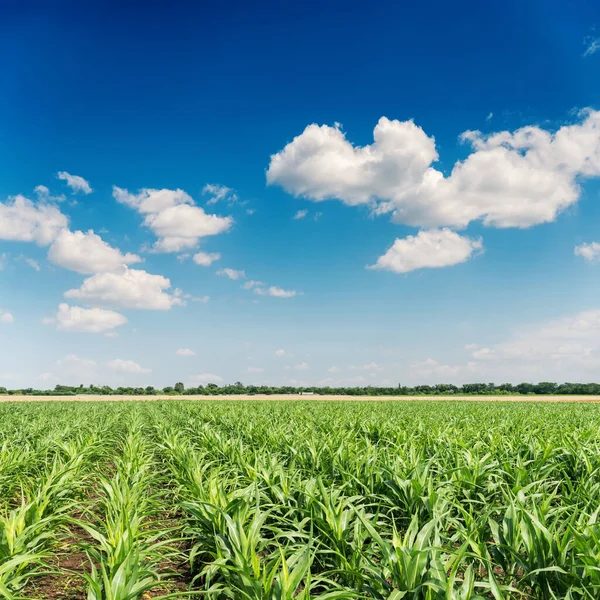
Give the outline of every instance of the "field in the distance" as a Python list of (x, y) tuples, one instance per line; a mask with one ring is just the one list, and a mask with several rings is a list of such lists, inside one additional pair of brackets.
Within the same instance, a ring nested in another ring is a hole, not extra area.
[(271, 401), (309, 400), (320, 401), (410, 401), (464, 401), (475, 402), (479, 401), (502, 402), (588, 402), (595, 403), (600, 402), (600, 396), (590, 395), (537, 395), (533, 396), (515, 395), (492, 395), (488, 396), (470, 395), (460, 395), (392, 396), (314, 395), (287, 394), (259, 395), (168, 395), (162, 394), (138, 396), (134, 395), (95, 395), (83, 394), (71, 396), (51, 396), (0, 395), (0, 402), (70, 401), (145, 401), (168, 400), (193, 400), (216, 401), (230, 400)]
[(215, 398), (197, 403), (186, 398), (150, 402), (7, 402), (0, 404), (0, 598), (143, 599), (193, 591), (208, 599), (285, 600), (299, 599), (456, 600), (491, 598), (571, 599), (600, 597), (600, 508), (600, 404), (515, 401), (431, 402), (429, 397), (409, 402), (371, 401), (346, 402), (232, 401)]

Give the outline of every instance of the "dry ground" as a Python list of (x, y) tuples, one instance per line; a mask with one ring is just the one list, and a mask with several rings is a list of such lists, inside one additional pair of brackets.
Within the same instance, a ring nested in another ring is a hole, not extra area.
[(258, 401), (289, 400), (334, 401), (473, 401), (512, 402), (565, 402), (596, 403), (600, 402), (600, 396), (585, 395), (541, 396), (358, 396), (336, 395), (319, 395), (309, 396), (296, 394), (292, 395), (276, 394), (278, 395), (191, 395), (177, 396), (165, 395), (143, 396), (128, 395), (120, 396), (89, 395), (71, 396), (16, 396), (0, 395), (0, 402), (34, 402), (57, 401), (138, 401), (177, 400), (212, 401), (223, 400), (233, 400), (242, 401), (251, 400)]

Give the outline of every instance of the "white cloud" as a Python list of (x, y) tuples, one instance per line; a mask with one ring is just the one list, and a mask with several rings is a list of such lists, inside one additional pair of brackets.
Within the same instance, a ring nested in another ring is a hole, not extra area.
[(584, 42), (586, 49), (583, 55), (585, 57), (590, 56), (596, 53), (600, 48), (600, 38), (587, 37)]
[(267, 183), (279, 185), (292, 194), (316, 201), (338, 199), (349, 205), (369, 205), (375, 214), (391, 213), (395, 222), (426, 228), (445, 226), (464, 227), (472, 221), (481, 220), (486, 225), (496, 227), (526, 227), (555, 220), (557, 214), (577, 201), (580, 195), (579, 180), (600, 175), (600, 111), (587, 110), (580, 113), (579, 121), (553, 132), (534, 126), (487, 135), (477, 131), (468, 131), (461, 135), (461, 141), (471, 144), (472, 151), (464, 161), (457, 162), (448, 176), (431, 166), (438, 158), (434, 140), (412, 121), (392, 121), (382, 116), (374, 130), (374, 143), (368, 146), (353, 146), (338, 127), (310, 125), (280, 152), (272, 156), (267, 174)]
[(106, 363), (108, 367), (112, 369), (121, 373), (132, 374), (146, 374), (151, 373), (151, 369), (144, 368), (140, 365), (132, 360), (114, 359)]
[(61, 171), (57, 173), (58, 179), (65, 181), (70, 188), (74, 192), (82, 192), (85, 194), (89, 194), (93, 191), (89, 183), (84, 178), (80, 176), (72, 175), (65, 171)]
[(63, 194), (56, 196), (51, 195), (50, 191), (48, 187), (43, 185), (38, 185), (33, 190), (37, 197), (40, 202), (62, 202), (66, 200), (65, 196)]
[(123, 254), (119, 249), (112, 247), (91, 230), (85, 233), (81, 231), (72, 232), (64, 228), (58, 235), (48, 250), (48, 259), (56, 265), (83, 274), (93, 274), (118, 270), (123, 264), (133, 264), (143, 261), (140, 257), (134, 254), (128, 253)]
[(461, 236), (447, 228), (439, 230), (420, 231), (416, 236), (409, 236), (403, 239), (397, 238), (393, 245), (385, 254), (378, 258), (377, 262), (368, 268), (375, 269), (388, 270), (398, 273), (405, 273), (422, 268), (446, 267), (464, 262), (470, 258), (473, 253), (482, 249), (482, 241)]
[(308, 210), (306, 209), (301, 209), (303, 210), (298, 210), (295, 214), (293, 218), (294, 220), (298, 220), (302, 219), (306, 217), (308, 213)]
[(493, 112), (490, 112), (487, 116), (485, 120), (488, 121), (489, 121), (493, 118), (494, 114)]
[(468, 343), (470, 344), (466, 344), (464, 347), (465, 350), (475, 350), (478, 348), (478, 344), (472, 343)]
[(246, 214), (251, 215), (255, 214), (256, 210), (251, 208), (250, 209), (246, 209)]
[(471, 350), (473, 359), (465, 364), (455, 365), (441, 364), (431, 358), (426, 361), (411, 363), (411, 371), (421, 383), (483, 381), (585, 381), (596, 381), (600, 365), (600, 309), (593, 309), (539, 324), (522, 328), (508, 337), (506, 341), (492, 345), (480, 347), (470, 343), (466, 349)]
[(76, 299), (88, 304), (112, 307), (161, 310), (167, 310), (176, 305), (184, 305), (185, 301), (181, 297), (181, 292), (176, 289), (172, 295), (166, 292), (171, 286), (170, 280), (164, 276), (150, 274), (143, 270), (130, 269), (124, 267), (119, 272), (109, 273), (99, 273), (84, 280), (79, 288), (66, 291), (64, 297), (71, 299)]
[(262, 373), (264, 372), (264, 368), (258, 367), (248, 367), (247, 370), (248, 373)]
[(15, 322), (14, 321), (14, 317), (10, 312), (2, 311), (0, 309), (0, 323), (6, 323), (6, 324)]
[(226, 231), (230, 228), (233, 221), (231, 217), (222, 217), (205, 213), (202, 208), (185, 204), (181, 204), (164, 209), (160, 212), (148, 214), (143, 223), (152, 230), (160, 239), (153, 247), (166, 251), (179, 251), (180, 249), (192, 247), (203, 237), (215, 235)]
[(58, 308), (58, 312), (55, 317), (43, 319), (44, 324), (56, 323), (58, 331), (100, 333), (113, 329), (126, 323), (127, 321), (126, 317), (116, 312), (99, 308), (92, 308), (88, 309), (76, 306), (70, 306), (65, 303), (61, 303)]
[(142, 189), (136, 194), (130, 194), (128, 190), (113, 186), (113, 197), (119, 202), (130, 206), (145, 216), (143, 223), (148, 228), (159, 238), (153, 246), (155, 252), (177, 252), (195, 247), (202, 237), (216, 235), (229, 230), (234, 221), (230, 216), (222, 217), (205, 213), (203, 208), (196, 206), (192, 198), (182, 190), (168, 190)]
[(119, 337), (119, 334), (120, 333), (111, 331), (104, 334), (105, 337), (110, 338), (115, 338)]
[(212, 374), (208, 373), (199, 374), (193, 375), (189, 378), (188, 385), (193, 386), (205, 385), (211, 383), (218, 384), (223, 382), (223, 378), (217, 375)]
[(295, 365), (294, 368), (294, 369), (299, 370), (308, 370), (309, 368), (309, 367), (308, 363), (304, 362), (302, 362), (300, 363)]
[(59, 378), (53, 373), (49, 372), (44, 372), (46, 373), (41, 373), (37, 378), (39, 381), (50, 384), (59, 382)]
[(127, 205), (136, 210), (142, 214), (158, 213), (168, 208), (175, 206), (184, 204), (193, 205), (194, 201), (187, 193), (180, 189), (175, 190), (163, 189), (159, 190), (146, 188), (142, 189), (136, 194), (132, 194), (126, 189), (113, 186), (113, 198), (119, 202)]
[(36, 271), (39, 272), (41, 269), (38, 262), (32, 258), (24, 257), (23, 259), (27, 265), (28, 265)]
[(327, 369), (328, 372), (333, 373), (338, 373), (342, 371), (343, 370), (336, 366), (332, 366)]
[(193, 350), (185, 348), (183, 349), (179, 349), (176, 351), (176, 355), (181, 356), (195, 356), (196, 354)]
[(74, 370), (86, 370), (97, 366), (97, 363), (93, 360), (81, 358), (75, 354), (68, 354), (62, 359), (58, 360), (56, 364), (60, 367), (74, 368)]
[(77, 354), (72, 353), (66, 355), (64, 358), (56, 361), (56, 373), (48, 373), (43, 377), (39, 378), (45, 381), (58, 383), (65, 380), (83, 383), (83, 381), (87, 382), (98, 379), (97, 363), (93, 360), (79, 357)]
[(517, 333), (509, 341), (476, 351), (481, 352), (485, 351), (482, 356), (477, 357), (493, 358), (500, 361), (504, 360), (529, 361), (548, 361), (588, 363), (593, 362), (595, 366), (600, 366), (600, 310), (588, 310), (573, 316), (565, 317), (534, 327), (528, 328)]
[(252, 280), (245, 282), (242, 286), (243, 289), (248, 290), (264, 285), (263, 282)]
[[(379, 372), (384, 370), (383, 366), (376, 363), (376, 362), (372, 361), (361, 366), (350, 366), (349, 369), (352, 370), (359, 370)], [(334, 370), (329, 372), (335, 372)]]
[(591, 262), (597, 262), (600, 258), (600, 243), (596, 242), (589, 243), (584, 243), (575, 247), (574, 252), (575, 255), (583, 257), (586, 261)]
[(217, 271), (217, 275), (225, 276), (232, 280), (236, 280), (245, 278), (245, 272), (242, 270), (236, 270), (229, 268), (225, 268)]
[(454, 378), (460, 371), (462, 366), (454, 366), (441, 364), (430, 358), (423, 361), (416, 361), (411, 363), (410, 367), (412, 372), (420, 378), (425, 379), (429, 377), (440, 378), (445, 381)]
[(34, 193), (39, 196), (43, 197), (47, 197), (50, 195), (50, 191), (48, 187), (43, 185), (39, 185), (34, 188)]
[(210, 301), (210, 296), (205, 295), (207, 296), (197, 297), (192, 297), (191, 300), (193, 302), (206, 303)]
[(217, 184), (206, 184), (201, 192), (205, 195), (210, 195), (211, 197), (206, 204), (211, 205), (218, 203), (220, 201), (225, 200), (232, 204), (238, 200), (238, 196), (233, 189), (223, 185)]
[(275, 355), (278, 357), (281, 357), (285, 355), (286, 354), (285, 350), (281, 349), (279, 349), (275, 351)]
[(258, 287), (254, 287), (254, 293), (261, 295), (267, 295), (275, 297), (284, 298), (290, 298), (296, 296), (298, 293), (294, 290), (287, 290), (280, 288), (276, 286), (271, 286), (266, 289)]
[(214, 253), (198, 252), (192, 257), (195, 263), (201, 266), (210, 266), (212, 263), (221, 259), (221, 253)]
[(62, 229), (68, 226), (68, 220), (55, 205), (43, 203), (35, 203), (23, 196), (10, 197), (6, 203), (0, 203), (0, 240), (34, 242), (41, 246), (49, 245)]

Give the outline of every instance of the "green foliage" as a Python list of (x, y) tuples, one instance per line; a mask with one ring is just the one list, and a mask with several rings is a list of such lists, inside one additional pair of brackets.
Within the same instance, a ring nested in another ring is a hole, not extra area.
[[(0, 599), (37, 598), (32, 589), (41, 574), (57, 568), (53, 557), (66, 546), (89, 557), (80, 576), (81, 594), (92, 600), (145, 600), (149, 597), (192, 594), (212, 600), (359, 600), (467, 600), (519, 598), (550, 600), (600, 597), (600, 406), (591, 404), (447, 402), (196, 402), (174, 400), (157, 402), (11, 403), (0, 404)], [(186, 574), (185, 589), (168, 587), (177, 567)], [(59, 579), (79, 575), (57, 569)]]
[[(186, 388), (182, 382), (162, 388), (162, 395), (294, 395), (306, 392), (318, 395), (374, 396), (465, 396), (540, 395), (600, 395), (600, 383), (556, 383), (550, 382), (510, 384), (478, 383), (465, 384), (461, 386), (450, 384), (422, 385), (411, 387), (399, 385), (395, 387), (374, 386), (360, 387), (319, 387), (267, 386), (245, 385), (241, 382), (219, 386), (213, 383), (202, 386)], [(54, 390), (38, 390), (31, 388), (15, 390), (9, 390), (0, 387), (0, 395), (31, 395), (38, 396), (59, 395), (63, 396), (84, 395), (155, 395), (161, 392), (150, 385), (144, 388), (123, 386), (113, 389), (109, 386), (74, 386), (56, 385)]]

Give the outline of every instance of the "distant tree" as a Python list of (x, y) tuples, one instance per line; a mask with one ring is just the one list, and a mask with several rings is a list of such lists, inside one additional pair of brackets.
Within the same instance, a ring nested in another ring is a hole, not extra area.
[(181, 394), (184, 392), (185, 388), (184, 384), (181, 382), (177, 382), (174, 387), (174, 389), (177, 393)]

